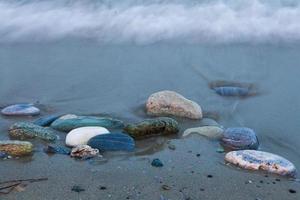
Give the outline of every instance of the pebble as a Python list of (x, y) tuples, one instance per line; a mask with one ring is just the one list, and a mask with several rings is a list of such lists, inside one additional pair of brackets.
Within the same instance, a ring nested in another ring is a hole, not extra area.
[(38, 138), (49, 141), (55, 141), (58, 137), (53, 130), (52, 130), (48, 128), (42, 127), (29, 122), (18, 122), (14, 124), (9, 128), (9, 133), (11, 137), (21, 139), (19, 140), (24, 140), (28, 138)]
[(222, 96), (247, 96), (249, 94), (249, 90), (248, 88), (238, 87), (229, 86), (226, 86), (222, 87), (218, 87), (214, 88), (214, 91), (218, 94)]
[(193, 119), (201, 119), (202, 117), (202, 110), (201, 108), (196, 102), (192, 101), (173, 91), (164, 90), (166, 91), (161, 91), (153, 94), (149, 97), (146, 103), (146, 109), (148, 114), (151, 115), (157, 116), (170, 115), (178, 117), (183, 117)]
[(157, 167), (163, 167), (164, 166), (160, 159), (156, 158), (157, 159), (153, 159), (153, 161), (151, 163), (152, 166)]
[(186, 137), (193, 133), (201, 135), (206, 137), (210, 139), (220, 139), (223, 135), (224, 130), (222, 128), (215, 126), (204, 126), (202, 127), (198, 127), (186, 129), (183, 134), (182, 137)]
[(65, 132), (68, 132), (76, 128), (91, 126), (98, 126), (108, 128), (123, 128), (124, 126), (123, 122), (119, 120), (105, 117), (84, 116), (80, 116), (69, 114), (61, 117), (54, 121), (51, 125), (51, 127), (57, 130)]
[(99, 156), (99, 150), (97, 149), (95, 149), (87, 145), (81, 145), (74, 147), (71, 151), (70, 156), (76, 158), (83, 159), (87, 159), (92, 158), (98, 156)]
[(16, 156), (14, 157), (30, 155), (31, 154), (33, 150), (33, 147), (32, 143), (26, 141), (10, 140), (3, 140), (5, 141), (0, 141), (0, 152), (5, 153), (11, 156)]
[(56, 154), (70, 155), (71, 151), (70, 149), (65, 147), (53, 145), (49, 145), (43, 150), (47, 153), (50, 154), (54, 154), (58, 153)]
[(67, 134), (65, 142), (67, 146), (75, 147), (73, 146), (75, 146), (87, 144), (87, 143), (91, 138), (95, 136), (104, 134), (108, 134), (109, 132), (106, 128), (97, 126), (92, 126), (88, 127), (82, 127), (74, 129)]
[(259, 143), (258, 139), (255, 133), (252, 129), (244, 127), (236, 127), (234, 128), (227, 128), (224, 132), (222, 137), (220, 143), (226, 150), (235, 150), (254, 149), (254, 150), (258, 149)]
[(51, 116), (42, 117), (34, 121), (33, 123), (40, 126), (48, 126), (54, 121), (60, 117), (60, 115), (49, 115)]
[(1, 112), (3, 115), (12, 116), (31, 116), (38, 115), (40, 112), (41, 111), (37, 108), (32, 105), (34, 104), (23, 103), (25, 104), (17, 104), (8, 106), (1, 110)]
[(126, 132), (134, 138), (138, 138), (136, 139), (150, 137), (156, 135), (165, 135), (174, 134), (178, 133), (179, 129), (177, 121), (171, 118), (165, 117), (158, 117), (160, 118), (148, 119), (136, 124), (130, 124), (125, 127), (124, 130)]
[(99, 149), (101, 151), (134, 151), (135, 147), (135, 143), (133, 138), (128, 135), (121, 133), (112, 133), (108, 134), (104, 134), (96, 136), (92, 138), (88, 141), (88, 145), (92, 147), (93, 148)]
[(176, 146), (173, 144), (169, 144), (168, 147), (170, 150), (176, 150)]
[(74, 185), (71, 190), (75, 192), (79, 192), (78, 193), (85, 191), (86, 190), (81, 187), (82, 186)]
[(9, 155), (5, 152), (0, 151), (0, 159), (6, 159)]
[(163, 185), (160, 187), (164, 190), (171, 190), (171, 187), (167, 185)]
[(284, 176), (289, 176), (294, 177), (296, 174), (296, 168), (291, 162), (284, 158), (280, 156), (270, 153), (261, 151), (251, 150), (240, 150), (238, 151), (234, 151), (230, 152), (225, 155), (225, 161), (238, 166), (244, 169), (253, 170), (260, 170)]

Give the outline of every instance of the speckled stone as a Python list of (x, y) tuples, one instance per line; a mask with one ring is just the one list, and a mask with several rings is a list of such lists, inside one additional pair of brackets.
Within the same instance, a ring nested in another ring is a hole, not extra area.
[(32, 143), (25, 141), (10, 140), (6, 140), (4, 141), (0, 141), (0, 152), (4, 152), (12, 156), (24, 156), (29, 155), (31, 154), (33, 150), (33, 146)]
[(177, 121), (171, 118), (165, 117), (158, 117), (160, 118), (148, 119), (136, 124), (128, 124), (124, 129), (125, 133), (126, 132), (134, 138), (143, 138), (152, 136), (157, 135), (165, 135), (174, 134), (178, 133), (179, 129)]
[(19, 140), (24, 140), (30, 138), (38, 138), (49, 141), (55, 141), (58, 137), (53, 130), (52, 130), (48, 128), (42, 127), (29, 122), (18, 122), (14, 124), (9, 128), (9, 135), (14, 138), (21, 139)]
[(289, 176), (293, 177), (296, 176), (296, 168), (291, 162), (284, 158), (280, 156), (270, 153), (261, 151), (251, 150), (240, 150), (238, 151), (234, 151), (230, 152), (225, 155), (225, 161), (238, 166), (244, 169), (253, 170), (260, 170), (284, 176)]
[(236, 127), (232, 128), (227, 128), (224, 132), (222, 137), (220, 143), (226, 150), (237, 150), (252, 149), (256, 150), (259, 146), (259, 142), (255, 132), (252, 129), (244, 127)]
[(202, 110), (200, 106), (195, 102), (187, 99), (181, 95), (173, 91), (169, 91), (165, 90), (166, 91), (161, 91), (153, 94), (149, 97), (146, 103), (146, 108), (147, 112), (149, 115), (160, 116), (170, 115), (179, 117), (183, 117), (193, 119), (201, 119), (202, 117)]

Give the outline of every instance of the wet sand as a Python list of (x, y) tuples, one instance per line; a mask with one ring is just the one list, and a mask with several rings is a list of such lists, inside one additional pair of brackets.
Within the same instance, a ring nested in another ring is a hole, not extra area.
[[(300, 82), (298, 78), (300, 58), (298, 45), (209, 45), (205, 46), (193, 45), (168, 44), (141, 46), (124, 45), (106, 46), (84, 42), (71, 41), (52, 43), (2, 45), (0, 52), (0, 96), (2, 105), (20, 102), (39, 102), (43, 115), (71, 113), (80, 114), (96, 114), (113, 116), (128, 122), (134, 122), (147, 118), (142, 107), (148, 96), (154, 92), (165, 89), (173, 90), (199, 103), (205, 111), (216, 112), (220, 115), (218, 122), (225, 127), (236, 126), (248, 126), (256, 131), (261, 144), (260, 150), (276, 153), (290, 160), (299, 168), (300, 164), (299, 122), (300, 112), (298, 86)], [(139, 141), (137, 150), (134, 154), (118, 153), (107, 153), (103, 155), (108, 161), (96, 163), (85, 161), (78, 161), (62, 155), (49, 156), (41, 151), (44, 145), (41, 141), (34, 140), (36, 152), (32, 158), (2, 161), (0, 167), (1, 176), (0, 181), (25, 178), (33, 178), (48, 177), (48, 181), (33, 183), (27, 186), (25, 192), (13, 192), (8, 195), (1, 195), (0, 199), (156, 199), (263, 199), (300, 199), (299, 182), (276, 176), (242, 170), (224, 164), (224, 154), (215, 152), (219, 147), (218, 142), (195, 136), (183, 139), (179, 136), (184, 129), (200, 125), (202, 121), (197, 121), (178, 119), (182, 130), (179, 135), (170, 138), (160, 137)], [(207, 80), (213, 81), (218, 79), (255, 83), (262, 92), (259, 96), (243, 99), (219, 97), (209, 88)], [(13, 122), (22, 120), (29, 121), (36, 118), (10, 118), (1, 116), (0, 121), (1, 139), (8, 139), (7, 129)], [(160, 158), (165, 165), (161, 168), (152, 167), (150, 163), (153, 158)], [(75, 185), (79, 185), (86, 190), (78, 194), (70, 190)], [(177, 148), (171, 151), (168, 147), (168, 143), (174, 144)], [(171, 190), (163, 190), (161, 185), (168, 185)], [(64, 142), (64, 134), (60, 134), (61, 138), (60, 144)], [(288, 189), (294, 189), (297, 193), (290, 193)], [(206, 80), (198, 74), (205, 74)], [(101, 190), (104, 185), (107, 189)]]

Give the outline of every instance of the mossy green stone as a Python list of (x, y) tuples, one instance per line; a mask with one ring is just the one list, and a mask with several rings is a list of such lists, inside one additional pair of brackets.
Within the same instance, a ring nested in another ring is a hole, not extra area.
[(0, 141), (0, 151), (3, 152), (4, 152), (12, 156), (23, 156), (31, 154), (33, 150), (33, 146), (32, 143), (25, 141), (10, 140), (6, 140), (4, 141)]
[(28, 138), (38, 138), (49, 141), (55, 141), (57, 138), (57, 136), (54, 131), (48, 128), (43, 127), (36, 125), (32, 123), (26, 122), (18, 122), (14, 124), (9, 128), (9, 133), (11, 137), (21, 139), (19, 140), (24, 140)]
[(136, 124), (131, 124), (127, 125), (124, 129), (128, 134), (135, 138), (139, 138), (148, 137), (155, 135), (165, 135), (174, 134), (178, 133), (179, 129), (177, 121), (171, 118), (165, 117), (158, 117), (160, 118), (148, 119)]

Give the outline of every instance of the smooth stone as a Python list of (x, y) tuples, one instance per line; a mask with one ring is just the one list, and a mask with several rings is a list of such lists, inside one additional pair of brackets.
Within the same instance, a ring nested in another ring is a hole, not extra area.
[(16, 105), (11, 105), (1, 110), (1, 112), (3, 115), (12, 116), (25, 116), (30, 115), (28, 116), (38, 115), (40, 112), (41, 111), (37, 108), (32, 105), (34, 104), (14, 104)]
[(53, 128), (60, 131), (68, 132), (76, 128), (84, 127), (89, 126), (99, 126), (107, 128), (123, 128), (124, 126), (123, 122), (119, 120), (105, 117), (82, 116), (73, 115), (68, 114), (70, 115), (65, 115), (59, 118), (52, 123), (51, 126)]
[(219, 127), (215, 126), (202, 126), (204, 127), (200, 127), (190, 128), (184, 131), (182, 137), (186, 137), (194, 133), (207, 137), (211, 139), (220, 139), (223, 135), (224, 130)]
[(146, 109), (148, 114), (151, 115), (158, 116), (167, 115), (171, 115), (179, 117), (183, 117), (193, 119), (201, 119), (202, 117), (202, 110), (200, 106), (195, 102), (187, 99), (181, 95), (173, 91), (164, 90), (166, 91), (161, 91), (153, 94), (149, 97), (146, 103)]
[(254, 150), (258, 149), (259, 143), (258, 139), (255, 133), (252, 129), (244, 127), (237, 127), (233, 128), (228, 128), (224, 131), (223, 136), (221, 139), (220, 144), (227, 150), (237, 150), (254, 149)]
[(296, 168), (291, 162), (284, 158), (280, 156), (270, 153), (261, 151), (251, 150), (240, 150), (238, 151), (234, 151), (230, 152), (225, 155), (225, 161), (238, 166), (244, 169), (253, 170), (260, 170), (284, 176), (288, 176), (295, 177), (296, 175)]
[(229, 86), (226, 86), (222, 87), (218, 87), (214, 88), (214, 91), (218, 94), (222, 96), (247, 96), (249, 93), (250, 92), (248, 88), (238, 87)]
[(24, 156), (29, 155), (31, 154), (33, 150), (33, 146), (32, 143), (25, 141), (10, 140), (6, 140), (4, 141), (0, 141), (0, 152), (4, 152), (8, 154), (8, 155), (15, 156)]
[(156, 158), (157, 159), (153, 159), (153, 161), (151, 163), (152, 166), (157, 167), (163, 167), (164, 166), (160, 159)]
[(33, 123), (40, 126), (48, 126), (54, 121), (60, 117), (60, 115), (52, 115), (48, 116), (42, 117), (34, 121)]
[(209, 118), (203, 118), (199, 121), (199, 125), (200, 127), (205, 126), (216, 126), (218, 127), (223, 128), (223, 126), (219, 124), (216, 120)]
[(111, 133), (109, 134), (105, 134), (96, 136), (92, 138), (88, 141), (88, 145), (92, 147), (93, 148), (99, 149), (101, 151), (133, 151), (135, 148), (135, 143), (133, 138), (132, 138), (128, 135), (120, 133)]
[(70, 149), (65, 147), (53, 145), (48, 145), (44, 150), (46, 153), (51, 154), (57, 154), (70, 155), (71, 151)]
[(88, 145), (79, 145), (75, 147), (71, 150), (71, 157), (73, 157), (81, 159), (87, 159), (95, 157), (99, 155), (99, 150), (93, 148)]
[(19, 140), (24, 140), (28, 138), (38, 138), (49, 141), (55, 141), (58, 137), (53, 130), (52, 130), (48, 128), (42, 127), (29, 122), (18, 122), (14, 124), (9, 128), (9, 133), (11, 137), (21, 139)]
[(102, 127), (92, 126), (90, 127), (82, 127), (74, 129), (67, 134), (66, 139), (65, 141), (67, 146), (75, 146), (87, 144), (87, 143), (91, 138), (95, 136), (104, 134), (108, 134), (109, 132), (106, 128)]
[(0, 159), (4, 159), (8, 158), (9, 155), (5, 152), (0, 151)]
[(160, 118), (148, 119), (136, 124), (128, 124), (124, 129), (124, 131), (134, 138), (141, 138), (150, 137), (156, 135), (165, 135), (174, 134), (178, 133), (179, 129), (177, 121), (171, 118), (165, 117), (158, 117)]

